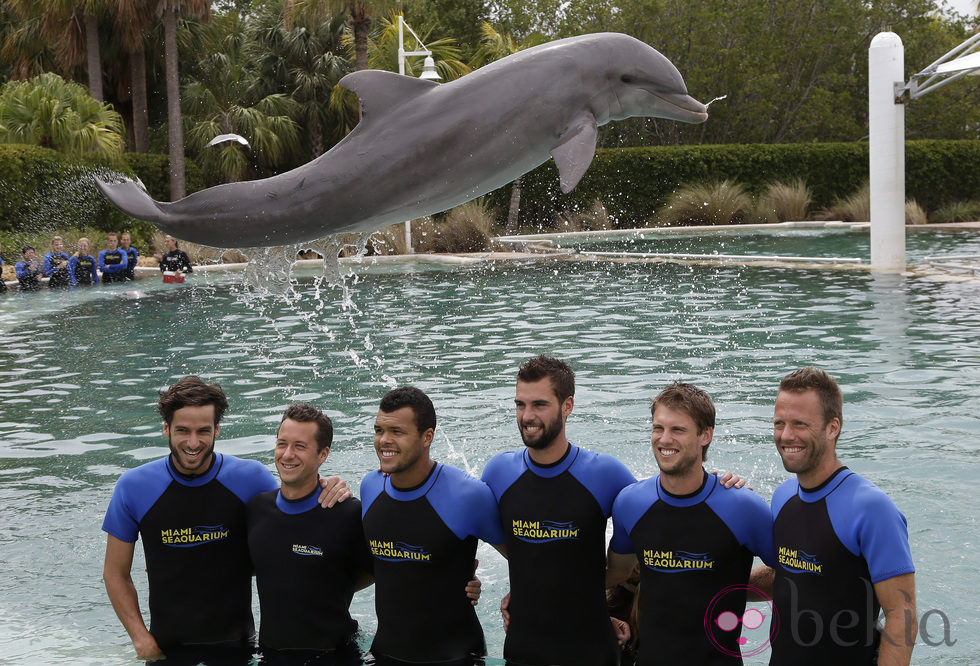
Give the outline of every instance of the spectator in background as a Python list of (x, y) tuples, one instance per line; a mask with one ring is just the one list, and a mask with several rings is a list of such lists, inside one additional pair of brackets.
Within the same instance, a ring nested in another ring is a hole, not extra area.
[(69, 266), (69, 255), (63, 251), (63, 240), (61, 236), (54, 236), (51, 242), (51, 250), (44, 256), (42, 272), (43, 276), (49, 278), (49, 288), (59, 288), (68, 287), (70, 283)]
[(34, 291), (40, 288), (39, 276), (40, 276), (40, 267), (35, 258), (35, 247), (27, 245), (22, 248), (22, 260), (15, 265), (16, 274), (22, 291)]
[(118, 235), (114, 232), (107, 233), (107, 249), (100, 251), (97, 262), (99, 271), (102, 273), (102, 279), (103, 283), (119, 282), (125, 280), (125, 272), (128, 268), (128, 254), (118, 247)]
[(123, 273), (123, 279), (128, 280), (135, 280), (135, 268), (137, 264), (138, 256), (137, 248), (131, 247), (131, 236), (129, 232), (123, 232), (120, 237), (120, 249), (126, 253), (127, 257), (127, 267)]
[(162, 255), (158, 254), (154, 255), (160, 262), (160, 269), (162, 272), (167, 271), (179, 273), (189, 273), (193, 271), (188, 255), (184, 251), (179, 249), (177, 240), (168, 234), (165, 238), (165, 244), (168, 251)]
[(71, 285), (91, 285), (99, 283), (99, 279), (96, 260), (89, 252), (90, 240), (84, 237), (78, 240), (77, 250), (69, 260), (68, 268)]

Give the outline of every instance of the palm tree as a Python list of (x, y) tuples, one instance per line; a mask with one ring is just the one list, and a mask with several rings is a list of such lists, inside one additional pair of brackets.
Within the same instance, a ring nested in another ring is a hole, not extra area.
[(73, 82), (67, 82), (55, 73), (45, 73), (26, 81), (9, 81), (0, 90), (0, 142), (38, 145), (74, 155), (93, 153), (116, 155), (121, 152), (123, 142), (121, 117), (106, 104), (94, 99), (83, 86)]
[[(382, 13), (394, 4), (393, 0), (341, 0), (342, 12), (350, 17), (351, 30), (353, 37), (355, 59), (355, 70), (369, 69), (369, 37), (373, 22), (372, 17)], [(296, 9), (301, 7), (316, 12), (326, 12), (331, 4), (331, 0), (287, 0), (286, 5), (287, 26), (289, 26), (289, 18)]]
[(179, 66), (179, 54), (177, 37), (178, 15), (183, 14), (207, 19), (210, 15), (210, 3), (205, 0), (158, 0), (158, 9), (163, 12), (164, 24), (165, 69), (167, 96), (168, 136), (170, 164), (171, 200), (182, 199), (186, 194), (184, 143), (180, 97)]
[(129, 64), (129, 72), (132, 107), (133, 147), (135, 152), (144, 153), (149, 151), (148, 123), (148, 106), (146, 76), (146, 38), (153, 24), (154, 4), (148, 0), (115, 0), (113, 10), (114, 26), (122, 47), (126, 54)]
[(195, 118), (188, 132), (189, 147), (195, 151), (202, 166), (221, 174), (226, 183), (255, 175), (250, 156), (237, 142), (229, 142), (208, 148), (207, 143), (219, 134), (236, 133), (246, 138), (260, 165), (275, 168), (287, 157), (296, 154), (300, 128), (291, 117), (295, 112), (296, 103), (285, 94), (270, 94), (260, 98), (255, 96), (255, 73), (250, 70), (243, 49), (246, 39), (245, 23), (236, 15), (222, 17), (221, 24), (212, 34), (212, 52), (205, 55), (187, 76), (189, 81), (183, 89), (187, 116)]
[(356, 124), (356, 115), (346, 116), (330, 104), (337, 82), (353, 69), (344, 54), (343, 35), (345, 16), (330, 16), (293, 6), (288, 16), (284, 16), (284, 4), (281, 0), (264, 5), (254, 17), (246, 49), (256, 66), (253, 95), (259, 97), (277, 93), (287, 94), (297, 105), (295, 118), (306, 131), (304, 158), (309, 159), (317, 157), (346, 134), (344, 130)]

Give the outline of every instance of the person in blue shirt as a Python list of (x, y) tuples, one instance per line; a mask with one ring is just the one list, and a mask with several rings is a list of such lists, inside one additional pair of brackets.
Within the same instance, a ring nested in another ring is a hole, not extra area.
[[(767, 502), (749, 489), (726, 488), (703, 468), (715, 426), (715, 409), (709, 394), (690, 384), (676, 382), (657, 395), (652, 404), (652, 450), (661, 474), (625, 488), (614, 501), (612, 512), (614, 531), (608, 554), (607, 585), (611, 587), (626, 579), (638, 563), (640, 571), (638, 665), (645, 666), (656, 664), (741, 664), (741, 632), (733, 629), (730, 618), (744, 618), (750, 572), (755, 554), (769, 564), (774, 563), (771, 516)], [(765, 649), (765, 633), (758, 642)]]
[(49, 288), (59, 288), (68, 287), (71, 283), (68, 265), (69, 263), (69, 255), (63, 251), (63, 239), (59, 236), (54, 236), (51, 242), (51, 250), (44, 256), (42, 271), (43, 276), (49, 278)]
[[(776, 446), (785, 470), (797, 475), (777, 488), (771, 501), (777, 562), (772, 568), (760, 567), (753, 571), (753, 584), (772, 596), (780, 621), (778, 630), (773, 632), (770, 664), (909, 664), (917, 631), (914, 565), (911, 556), (906, 518), (883, 491), (842, 464), (835, 452), (843, 421), (843, 396), (835, 380), (822, 369), (809, 367), (794, 371), (782, 379), (774, 406), (773, 431)], [(883, 625), (878, 624), (879, 610), (885, 615)]]
[(69, 272), (70, 280), (72, 285), (97, 285), (99, 281), (96, 258), (89, 254), (90, 242), (88, 238), (83, 237), (78, 240), (77, 250), (69, 260)]
[(125, 272), (128, 268), (129, 255), (118, 247), (118, 235), (114, 232), (107, 233), (107, 248), (99, 252), (97, 263), (99, 271), (102, 275), (102, 282), (106, 284), (125, 280)]
[(119, 244), (122, 251), (126, 253), (127, 257), (127, 266), (123, 274), (123, 279), (128, 280), (135, 280), (135, 268), (138, 262), (138, 252), (136, 248), (131, 246), (131, 234), (128, 232), (123, 232), (120, 236)]
[(40, 267), (35, 258), (35, 248), (29, 245), (22, 248), (22, 260), (16, 263), (15, 268), (16, 274), (22, 291), (37, 291), (40, 287), (40, 283), (39, 278), (41, 271)]

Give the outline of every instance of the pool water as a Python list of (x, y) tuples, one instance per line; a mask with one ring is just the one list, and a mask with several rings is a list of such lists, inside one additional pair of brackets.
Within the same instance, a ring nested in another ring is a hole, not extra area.
[[(371, 429), (381, 394), (395, 385), (414, 383), (432, 396), (439, 419), (433, 456), (478, 475), (491, 455), (521, 447), (513, 413), (514, 376), (519, 362), (542, 351), (568, 360), (577, 372), (576, 403), (567, 427), (572, 442), (619, 457), (641, 478), (657, 469), (649, 447), (649, 402), (658, 390), (674, 379), (692, 381), (712, 394), (719, 414), (709, 467), (736, 470), (766, 499), (786, 476), (771, 443), (771, 416), (776, 387), (784, 373), (808, 363), (822, 366), (838, 378), (845, 395), (844, 431), (837, 451), (844, 462), (885, 489), (909, 519), (920, 612), (936, 609), (926, 620), (931, 646), (920, 640), (913, 660), (918, 664), (972, 664), (980, 654), (980, 614), (974, 596), (980, 585), (976, 479), (980, 457), (980, 291), (974, 283), (942, 283), (890, 275), (762, 268), (585, 263), (499, 264), (468, 268), (405, 267), (361, 270), (342, 293), (301, 272), (289, 297), (261, 298), (240, 287), (238, 276), (193, 276), (182, 286), (143, 280), (136, 285), (147, 296), (133, 301), (120, 296), (132, 284), (66, 292), (9, 293), (0, 303), (0, 661), (7, 663), (130, 663), (133, 650), (106, 597), (100, 576), (106, 536), (99, 529), (114, 483), (122, 471), (167, 453), (155, 405), (157, 391), (191, 371), (223, 385), (231, 400), (217, 449), (271, 464), (274, 433), (283, 409), (290, 401), (310, 401), (325, 409), (334, 421), (337, 438), (323, 470), (342, 476), (356, 491), (361, 477), (376, 466)], [(506, 564), (483, 544), (479, 554), (485, 595), (479, 607), (492, 663), (501, 663), (503, 633), (495, 607), (507, 589)], [(357, 594), (352, 610), (369, 637), (375, 625), (371, 589)], [(133, 573), (146, 604), (141, 547)], [(942, 644), (944, 622), (954, 645)], [(767, 663), (768, 651), (746, 662)]]

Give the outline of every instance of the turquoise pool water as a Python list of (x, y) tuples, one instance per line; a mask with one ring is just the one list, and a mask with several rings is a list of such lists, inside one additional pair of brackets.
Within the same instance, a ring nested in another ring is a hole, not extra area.
[[(270, 463), (274, 429), (287, 402), (304, 399), (325, 407), (338, 434), (325, 468), (353, 485), (376, 464), (370, 432), (380, 395), (395, 384), (415, 383), (432, 396), (439, 418), (434, 457), (477, 474), (493, 454), (521, 446), (513, 415), (514, 374), (519, 361), (543, 351), (569, 359), (577, 371), (576, 407), (568, 422), (572, 442), (620, 457), (641, 478), (656, 471), (649, 445), (649, 400), (671, 379), (692, 380), (713, 394), (719, 413), (710, 466), (742, 473), (766, 499), (786, 476), (771, 442), (771, 405), (779, 377), (798, 366), (817, 363), (838, 377), (845, 394), (845, 425), (838, 452), (845, 463), (883, 487), (908, 517), (917, 574), (920, 612), (936, 608), (927, 625), (934, 647), (918, 641), (915, 664), (973, 664), (980, 658), (980, 616), (974, 596), (980, 585), (976, 477), (980, 467), (980, 291), (976, 285), (853, 273), (663, 264), (528, 264), (446, 269), (418, 267), (364, 270), (349, 282), (349, 298), (302, 273), (288, 298), (246, 298), (236, 276), (195, 276), (182, 286), (141, 280), (142, 300), (122, 299), (123, 286), (55, 293), (8, 294), (0, 304), (0, 661), (8, 663), (129, 663), (134, 653), (110, 607), (100, 579), (105, 538), (99, 527), (115, 481), (121, 471), (167, 453), (154, 407), (157, 390), (190, 371), (222, 383), (231, 400), (218, 449)], [(505, 563), (494, 551), (480, 546), (484, 599), (479, 608), (492, 658), (501, 655), (503, 635), (495, 608), (507, 588)], [(369, 636), (375, 624), (370, 590), (357, 594), (353, 610)], [(942, 644), (942, 617), (948, 618), (952, 646)], [(135, 575), (145, 604), (145, 578)]]

